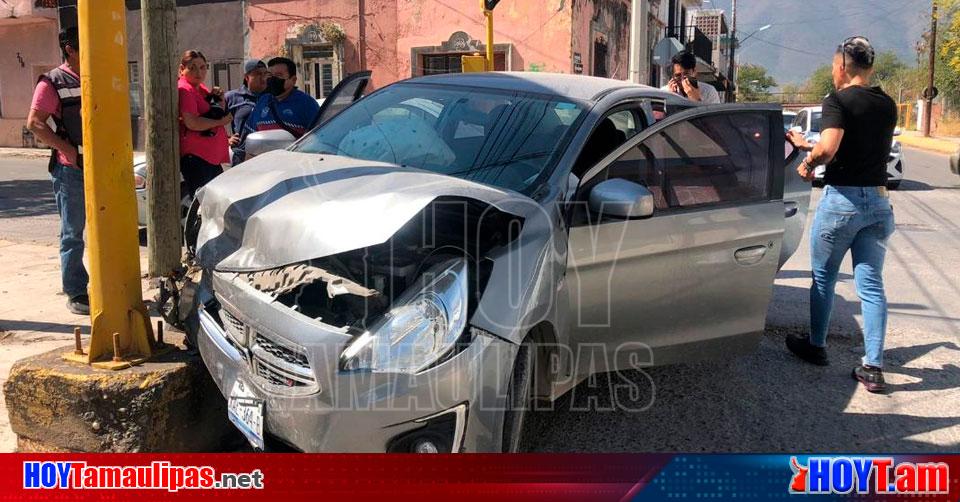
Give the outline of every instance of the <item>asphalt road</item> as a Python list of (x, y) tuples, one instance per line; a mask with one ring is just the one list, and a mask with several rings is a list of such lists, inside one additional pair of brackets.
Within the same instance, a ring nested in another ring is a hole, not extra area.
[[(960, 450), (960, 300), (960, 274), (955, 273), (960, 259), (960, 178), (950, 174), (946, 156), (905, 149), (906, 180), (892, 196), (898, 229), (891, 241), (885, 273), (890, 311), (887, 344), (887, 378), (892, 391), (885, 395), (868, 395), (848, 375), (862, 353), (859, 308), (848, 261), (842, 269), (829, 344), (832, 365), (826, 368), (806, 366), (787, 353), (783, 345), (785, 334), (807, 330), (809, 259), (806, 241), (782, 270), (776, 282), (765, 335), (758, 349), (749, 355), (602, 377), (583, 383), (556, 403), (553, 410), (533, 413), (526, 436), (526, 448), (541, 451), (741, 451), (764, 452), (795, 451), (846, 451), (927, 452)], [(0, 240), (57, 244), (58, 219), (44, 160), (0, 159)], [(615, 391), (616, 405), (611, 407), (611, 389), (623, 389), (625, 377), (636, 393)]]

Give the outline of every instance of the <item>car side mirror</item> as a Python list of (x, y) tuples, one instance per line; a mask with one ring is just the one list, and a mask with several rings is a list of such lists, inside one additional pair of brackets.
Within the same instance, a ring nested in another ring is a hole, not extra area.
[(894, 136), (899, 136), (902, 134), (902, 130), (900, 127), (896, 127), (893, 133)]
[(588, 203), (591, 211), (600, 215), (621, 218), (640, 218), (652, 216), (654, 212), (654, 196), (647, 188), (639, 184), (623, 179), (608, 179), (598, 184), (591, 190)]
[(244, 142), (244, 146), (247, 158), (266, 153), (270, 151), (284, 149), (291, 145), (296, 140), (291, 133), (281, 129), (276, 130), (260, 131), (247, 135)]

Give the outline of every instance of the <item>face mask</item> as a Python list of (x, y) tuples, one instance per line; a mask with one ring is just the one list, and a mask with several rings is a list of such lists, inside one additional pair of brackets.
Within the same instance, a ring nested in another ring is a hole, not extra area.
[(285, 92), (285, 84), (286, 80), (281, 78), (271, 76), (267, 80), (267, 86), (266, 91), (275, 96), (279, 96)]

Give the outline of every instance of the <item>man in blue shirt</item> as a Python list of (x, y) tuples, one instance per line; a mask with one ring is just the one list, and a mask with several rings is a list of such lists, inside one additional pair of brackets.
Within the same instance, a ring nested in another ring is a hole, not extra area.
[(267, 80), (267, 92), (260, 96), (254, 109), (244, 128), (246, 134), (257, 131), (281, 129), (286, 130), (296, 138), (303, 136), (313, 125), (317, 117), (320, 107), (314, 98), (296, 88), (296, 64), (290, 59), (283, 57), (272, 58), (268, 63), (270, 74)]
[(266, 90), (266, 78), (270, 74), (266, 64), (258, 59), (252, 59), (244, 62), (244, 82), (239, 88), (226, 93), (225, 98), (228, 111), (233, 114), (232, 134), (228, 142), (232, 148), (232, 164), (236, 165), (243, 161), (245, 157), (244, 145), (245, 135), (243, 131), (246, 123), (257, 102), (258, 96)]

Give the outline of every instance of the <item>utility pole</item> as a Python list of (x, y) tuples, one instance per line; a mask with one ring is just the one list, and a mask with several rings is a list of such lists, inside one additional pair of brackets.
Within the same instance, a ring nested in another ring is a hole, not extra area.
[(177, 83), (177, 16), (175, 0), (143, 0), (141, 10), (144, 64), (144, 85), (146, 120), (147, 208), (148, 275), (152, 277), (167, 277), (180, 265), (181, 251), (180, 198), (178, 104)]
[(732, 0), (731, 26), (729, 60), (728, 85), (726, 96), (726, 102), (730, 103), (735, 102), (736, 98), (735, 88), (736, 86), (736, 62), (737, 30), (737, 15), (736, 11), (737, 5), (737, 0)]
[(649, 51), (647, 47), (648, 36), (647, 29), (648, 24), (647, 20), (648, 14), (648, 0), (632, 0), (631, 17), (629, 76), (629, 80), (634, 83), (641, 84), (645, 83), (649, 71), (648, 67), (649, 59)]
[(929, 65), (928, 86), (924, 93), (924, 97), (925, 103), (923, 119), (922, 134), (925, 137), (930, 137), (933, 106), (933, 100), (935, 96), (934, 90), (935, 86), (935, 71), (937, 24), (937, 0), (932, 0), (931, 33), (929, 44)]
[(90, 347), (86, 354), (66, 353), (63, 358), (111, 369), (125, 368), (151, 355), (153, 331), (142, 297), (139, 252), (136, 230), (136, 204), (133, 186), (131, 130), (125, 18), (126, 7), (123, 0), (79, 0), (78, 11), (83, 136), (84, 140), (84, 191), (86, 199), (87, 228), (90, 269), (91, 334)]

